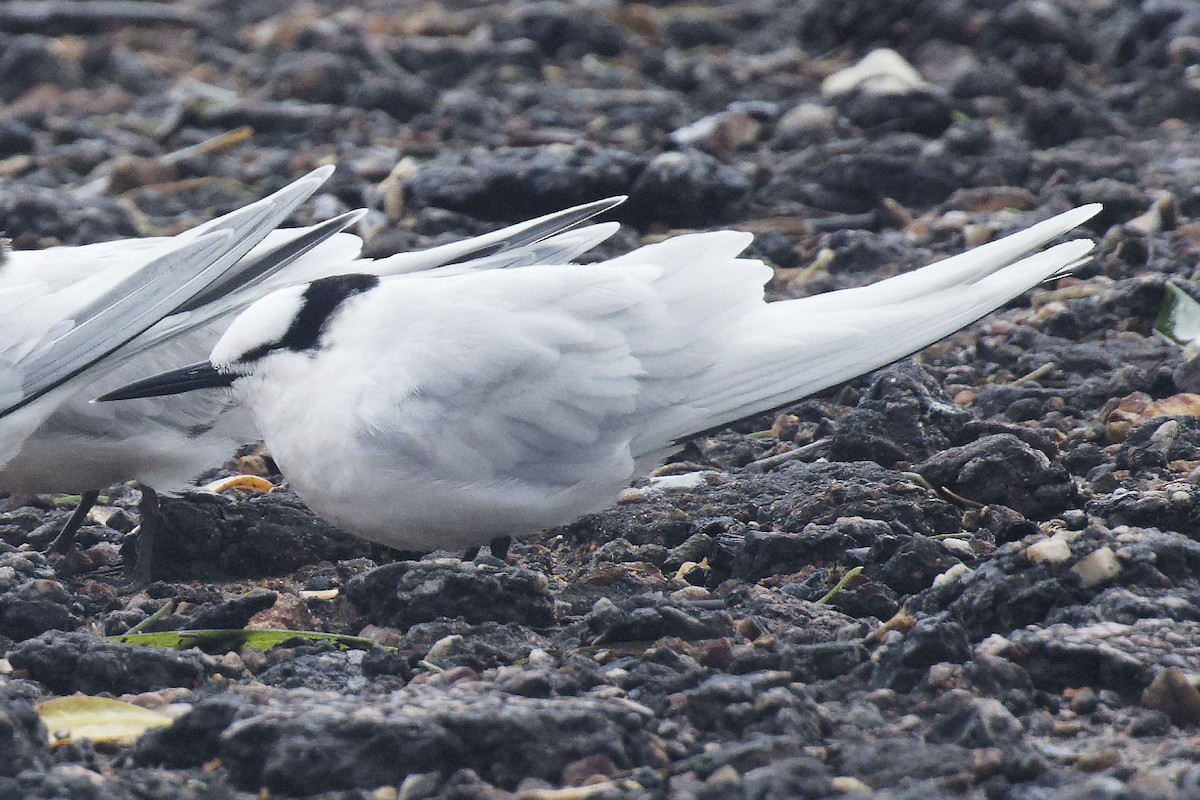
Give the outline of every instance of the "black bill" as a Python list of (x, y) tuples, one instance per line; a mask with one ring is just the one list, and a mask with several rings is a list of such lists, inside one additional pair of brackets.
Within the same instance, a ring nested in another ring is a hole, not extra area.
[(122, 387), (96, 398), (91, 402), (100, 402), (172, 395), (203, 388), (228, 387), (240, 376), (235, 373), (224, 373), (217, 370), (208, 360), (155, 375)]

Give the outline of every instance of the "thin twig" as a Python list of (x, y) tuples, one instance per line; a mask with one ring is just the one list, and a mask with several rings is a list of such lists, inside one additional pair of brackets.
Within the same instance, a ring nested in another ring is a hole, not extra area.
[(772, 470), (785, 463), (815, 455), (822, 455), (829, 447), (830, 438), (826, 437), (790, 451), (756, 460), (746, 465), (745, 470), (750, 473), (764, 473)]

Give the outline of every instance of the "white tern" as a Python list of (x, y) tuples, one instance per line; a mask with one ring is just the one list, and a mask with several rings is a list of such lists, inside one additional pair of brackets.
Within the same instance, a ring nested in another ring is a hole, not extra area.
[(539, 263), (506, 270), (460, 267), (398, 275), (344, 274), (277, 291), (257, 300), (234, 320), (205, 361), (152, 377), (97, 399), (116, 400), (232, 385), (235, 397), (251, 411), (274, 459), (291, 486), (315, 513), (353, 535), (406, 550), (466, 549), (499, 537), (525, 535), (607, 507), (630, 481), (657, 466), (691, 435), (783, 405), (899, 359), (969, 324), (1040, 282), (1066, 273), (1082, 261), (1094, 245), (1082, 238), (1027, 255), (1094, 216), (1100, 207), (1089, 204), (952, 258), (867, 286), (767, 304), (762, 290), (773, 272), (760, 261), (738, 257), (753, 238), (747, 233), (724, 231), (678, 236), (608, 261), (585, 265)]

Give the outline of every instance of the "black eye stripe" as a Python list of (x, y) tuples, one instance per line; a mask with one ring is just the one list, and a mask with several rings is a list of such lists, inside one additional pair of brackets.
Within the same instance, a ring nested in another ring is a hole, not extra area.
[(283, 336), (274, 342), (263, 344), (243, 354), (237, 361), (245, 363), (251, 362), (273, 351), (283, 349), (301, 352), (316, 348), (331, 315), (348, 298), (375, 288), (380, 281), (377, 275), (353, 273), (322, 278), (311, 282), (304, 291), (300, 310)]

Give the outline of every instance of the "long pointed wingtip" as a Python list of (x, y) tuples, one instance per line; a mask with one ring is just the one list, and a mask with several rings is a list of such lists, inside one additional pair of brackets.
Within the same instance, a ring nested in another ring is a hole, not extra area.
[(1065, 217), (1069, 215), (1071, 219), (1078, 218), (1076, 225), (1081, 224), (1094, 217), (1104, 209), (1102, 203), (1090, 203), (1075, 208), (1061, 215)]
[(1027, 229), (1029, 231), (1053, 229), (1065, 233), (1081, 225), (1097, 215), (1103, 209), (1103, 205), (1099, 203), (1091, 203), (1076, 207), (1051, 217)]
[(294, 197), (299, 199), (294, 200), (296, 205), (309, 197), (332, 176), (336, 167), (330, 164), (319, 167), (291, 182), (278, 191), (259, 202), (293, 202)]
[(312, 194), (332, 176), (336, 167), (330, 164), (319, 167), (290, 183), (278, 192), (277, 192), (266, 200), (288, 198), (297, 194), (302, 194), (302, 199), (306, 199)]
[(1095, 242), (1089, 239), (1076, 239), (1061, 244), (1044, 251), (1048, 254), (1055, 253), (1064, 254), (1064, 264), (1046, 279), (1055, 280), (1066, 276), (1090, 262), (1094, 258), (1092, 254), (1096, 247)]
[(311, 171), (301, 179), (315, 179), (323, 183), (335, 172), (336, 166), (332, 164), (326, 164)]
[(199, 226), (175, 238), (178, 246), (153, 260), (103, 293), (86, 309), (87, 313), (73, 328), (37, 351), (22, 380), (22, 399), (0, 410), (0, 418), (26, 405), (107, 355), (221, 279), (244, 254), (260, 241), (332, 174), (335, 167), (326, 164), (268, 197)]
[(1097, 247), (1093, 240), (1080, 238), (1068, 241), (1051, 247), (1044, 251), (1046, 253), (1069, 253), (1074, 258), (1079, 258), (1089, 253)]
[(596, 205), (603, 205), (605, 211), (625, 203), (629, 199), (628, 195), (615, 195), (610, 197), (604, 198), (595, 202)]

